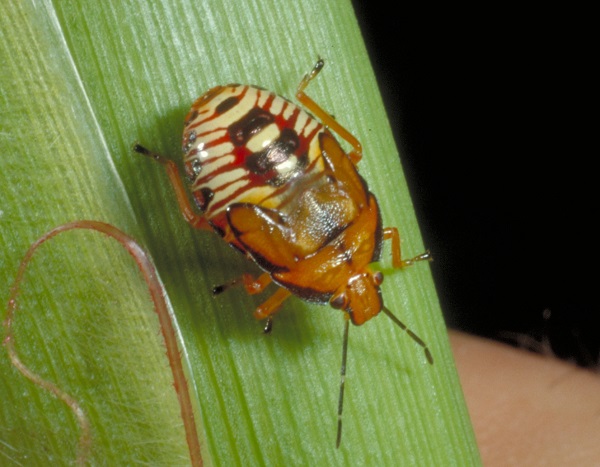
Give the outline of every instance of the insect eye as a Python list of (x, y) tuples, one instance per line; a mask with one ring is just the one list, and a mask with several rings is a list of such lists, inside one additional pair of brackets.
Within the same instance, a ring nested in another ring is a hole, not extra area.
[(330, 303), (331, 307), (335, 309), (343, 309), (347, 307), (348, 300), (346, 294), (342, 292), (336, 295), (331, 298)]
[(382, 283), (384, 279), (384, 278), (383, 274), (379, 271), (378, 271), (373, 274), (373, 281), (376, 286), (380, 286)]

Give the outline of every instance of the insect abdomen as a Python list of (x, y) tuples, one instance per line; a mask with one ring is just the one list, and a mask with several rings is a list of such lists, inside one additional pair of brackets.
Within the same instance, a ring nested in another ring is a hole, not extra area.
[(198, 205), (215, 228), (226, 229), (225, 210), (234, 203), (249, 203), (272, 209), (279, 209), (297, 194), (298, 190), (322, 174), (324, 165), (320, 155), (318, 134), (324, 130), (323, 126), (306, 112), (291, 102), (268, 91), (245, 85), (229, 85), (212, 88), (195, 102), (186, 119), (183, 150), (186, 173), (191, 183), (191, 190)]

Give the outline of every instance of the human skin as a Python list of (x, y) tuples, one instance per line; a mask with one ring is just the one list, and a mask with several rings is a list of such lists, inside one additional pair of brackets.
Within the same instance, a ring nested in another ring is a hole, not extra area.
[(452, 331), (450, 337), (458, 371), (483, 462), (486, 467), (503, 466), (600, 466), (600, 375), (561, 361), (551, 356), (538, 355), (495, 342)]

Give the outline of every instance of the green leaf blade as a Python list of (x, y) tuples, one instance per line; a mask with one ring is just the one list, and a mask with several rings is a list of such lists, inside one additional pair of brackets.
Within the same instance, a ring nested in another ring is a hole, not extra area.
[[(342, 328), (340, 312), (290, 299), (276, 319), (273, 335), (265, 337), (250, 313), (261, 300), (234, 289), (214, 300), (209, 289), (244, 272), (257, 273), (257, 269), (215, 236), (190, 229), (181, 218), (163, 168), (129, 151), (135, 140), (178, 160), (183, 117), (194, 99), (211, 86), (233, 82), (255, 83), (291, 98), (300, 79), (321, 54), (327, 67), (309, 89), (310, 95), (360, 139), (366, 152), (359, 169), (380, 201), (384, 225), (399, 227), (406, 257), (424, 249), (381, 99), (349, 2), (215, 2), (161, 1), (145, 5), (135, 2), (64, 2), (10, 5), (2, 22), (3, 56), (9, 65), (2, 70), (2, 148), (7, 169), (1, 174), (0, 239), (3, 250), (2, 283), (11, 283), (21, 256), (34, 239), (57, 224), (90, 217), (112, 223), (140, 240), (152, 255), (173, 306), (197, 404), (205, 461), (217, 465), (363, 465), (478, 465), (479, 460), (449, 349), (428, 265), (422, 263), (403, 271), (391, 271), (388, 245), (381, 262), (387, 277), (383, 289), (385, 304), (429, 344), (436, 363), (428, 366), (421, 349), (383, 316), (351, 331), (343, 439), (340, 450), (334, 449)], [(30, 272), (23, 309), (32, 310), (16, 336), (22, 352), (41, 369), (52, 366), (51, 376), (65, 378), (72, 363), (85, 362), (74, 381), (62, 383), (84, 400), (94, 427), (93, 460), (98, 463), (145, 461), (160, 465), (186, 464), (185, 444), (173, 391), (168, 394), (170, 373), (144, 286), (127, 255), (92, 235), (72, 234), (64, 242), (48, 243), (41, 254), (51, 270)], [(45, 458), (48, 452), (65, 460), (74, 459), (77, 429), (69, 411), (20, 377), (4, 358), (0, 358), (0, 370), (7, 398), (19, 407), (2, 406), (1, 416), (11, 421), (0, 435), (14, 450), (0, 448), (1, 456)], [(17, 443), (16, 433), (34, 429), (45, 435)], [(58, 264), (66, 271), (54, 280), (49, 280)], [(29, 394), (40, 400), (29, 406)]]

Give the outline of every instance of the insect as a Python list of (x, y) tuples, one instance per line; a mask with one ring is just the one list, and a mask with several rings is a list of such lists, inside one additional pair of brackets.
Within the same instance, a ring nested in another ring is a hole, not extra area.
[[(196, 100), (186, 118), (183, 136), (183, 161), (192, 196), (201, 214), (192, 208), (177, 165), (172, 161), (136, 143), (133, 150), (152, 158), (165, 166), (185, 219), (195, 228), (213, 230), (227, 242), (257, 264), (264, 272), (257, 277), (247, 274), (229, 284), (214, 288), (215, 295), (240, 281), (250, 295), (260, 293), (273, 282), (278, 289), (254, 311), (255, 318), (268, 320), (264, 332), (271, 330), (272, 318), (287, 298), (294, 295), (310, 302), (328, 304), (344, 313), (345, 321), (338, 417), (337, 447), (341, 439), (341, 424), (349, 322), (361, 325), (383, 311), (423, 349), (429, 363), (434, 362), (426, 343), (384, 306), (380, 289), (383, 273), (371, 269), (370, 264), (379, 259), (384, 239), (391, 241), (393, 266), (399, 269), (430, 258), (429, 251), (410, 259), (401, 259), (399, 232), (395, 227), (383, 228), (377, 201), (355, 167), (362, 157), (362, 147), (359, 141), (305, 93), (305, 88), (322, 70), (324, 63), (320, 58), (310, 72), (303, 77), (295, 96), (307, 111), (284, 98), (258, 87), (234, 84), (214, 87)], [(349, 144), (351, 149), (347, 154), (334, 137), (332, 131)]]

